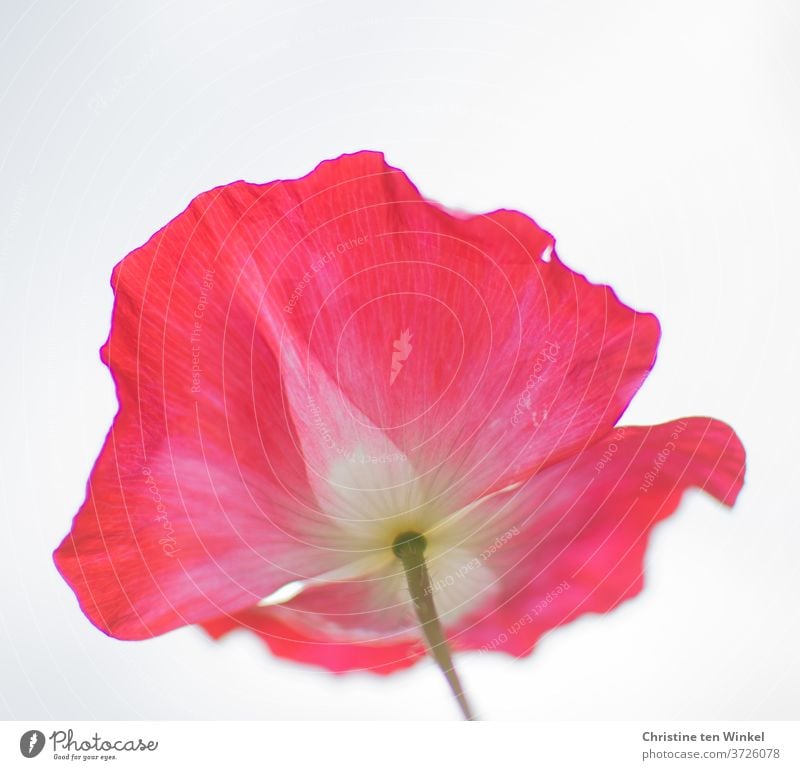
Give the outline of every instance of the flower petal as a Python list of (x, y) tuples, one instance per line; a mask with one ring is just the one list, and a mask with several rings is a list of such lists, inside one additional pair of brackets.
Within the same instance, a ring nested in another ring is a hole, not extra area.
[(233, 630), (244, 629), (256, 633), (275, 655), (302, 663), (316, 665), (335, 673), (362, 671), (385, 675), (409, 667), (425, 656), (425, 647), (421, 640), (400, 641), (388, 643), (370, 643), (352, 640), (340, 642), (310, 632), (302, 631), (282, 621), (280, 612), (275, 608), (253, 608), (238, 614), (234, 617), (223, 617), (203, 624), (206, 631), (216, 639)]
[[(303, 179), (261, 186), (239, 182), (206, 193), (116, 268), (113, 328), (102, 355), (115, 377), (120, 408), (88, 483), (87, 498), (54, 558), (92, 622), (111, 635), (130, 639), (151, 636), (187, 623), (201, 623), (215, 636), (243, 624), (258, 632), (277, 654), (340, 671), (371, 667), (384, 673), (411, 663), (423, 652), (401, 576), (388, 561), (395, 525), (427, 532), (439, 520), (445, 533), (428, 554), (440, 611), (456, 647), (528, 653), (542, 633), (587, 611), (606, 611), (641, 588), (641, 559), (651, 526), (674, 510), (685, 487), (698, 485), (730, 504), (741, 486), (744, 452), (730, 428), (705, 417), (660, 426), (611, 430), (654, 363), (659, 334), (657, 319), (624, 306), (609, 287), (593, 285), (560, 262), (551, 236), (522, 214), (502, 210), (481, 217), (450, 213), (421, 197), (407, 177), (376, 153), (360, 153), (324, 163)], [(283, 587), (309, 586), (281, 606), (255, 606), (264, 597), (291, 595)], [(380, 556), (376, 575), (351, 575), (370, 551)], [(338, 577), (324, 586), (313, 580), (325, 575)]]
[(456, 646), (461, 649), (501, 650), (518, 656), (528, 654), (543, 634), (588, 612), (604, 613), (639, 593), (643, 585), (643, 560), (652, 528), (676, 509), (685, 490), (692, 487), (703, 489), (728, 506), (734, 502), (743, 484), (745, 456), (740, 440), (729, 426), (708, 417), (691, 417), (656, 426), (619, 428), (578, 456), (551, 467), (502, 500), (494, 499), (482, 512), (496, 526), (513, 527), (516, 533), (486, 559), (501, 584), (502, 603), (484, 607), (451, 631)]
[[(478, 507), (467, 521), (462, 521), (464, 546), (435, 556), (429, 561), (434, 599), (455, 650), (503, 651), (519, 657), (529, 653), (543, 634), (588, 612), (607, 612), (642, 589), (644, 556), (651, 529), (675, 510), (686, 488), (702, 488), (727, 505), (732, 505), (744, 482), (744, 449), (730, 426), (710, 418), (692, 417), (656, 426), (618, 428), (593, 447), (534, 476), (521, 488), (495, 497)], [(366, 647), (395, 654), (420, 641), (397, 564), (391, 573), (363, 580), (319, 586), (280, 606), (248, 611), (232, 620), (219, 620), (226, 631), (240, 624), (259, 632), (277, 655), (324, 664), (328, 646), (336, 650), (335, 671), (368, 668), (358, 652)], [(351, 657), (338, 655), (348, 643), (353, 645)]]
[(68, 535), (55, 553), (56, 564), (76, 593), (86, 615), (105, 633), (128, 639), (148, 637), (176, 627), (247, 607), (287, 582), (338, 566), (341, 556), (325, 547), (325, 522), (318, 511), (281, 397), (282, 387), (273, 347), (258, 331), (258, 303), (265, 282), (236, 228), (252, 189), (234, 185), (244, 196), (234, 205), (229, 194), (213, 191), (197, 198), (186, 211), (116, 266), (112, 282), (116, 295), (111, 334), (101, 354), (114, 375), (120, 408), (87, 485), (87, 496)]
[[(314, 428), (303, 430), (310, 408), (308, 394), (300, 387), (288, 388), (288, 398), (304, 449), (320, 440), (320, 421), (350, 451), (353, 445), (371, 443), (365, 434), (386, 434), (374, 441), (408, 457), (435, 496), (448, 494), (447, 505), (459, 507), (587, 446), (612, 428), (653, 364), (660, 330), (655, 317), (626, 308), (608, 287), (596, 286), (564, 266), (555, 253), (553, 238), (522, 214), (503, 210), (484, 216), (455, 215), (424, 199), (402, 172), (387, 165), (379, 153), (360, 153), (321, 164), (311, 175), (269, 190), (248, 215), (270, 224), (253, 253), (258, 264), (274, 266), (263, 306), (264, 321), (278, 345), (283, 371), (298, 382), (313, 383)], [(310, 454), (313, 473), (324, 479), (329, 473), (328, 460)]]

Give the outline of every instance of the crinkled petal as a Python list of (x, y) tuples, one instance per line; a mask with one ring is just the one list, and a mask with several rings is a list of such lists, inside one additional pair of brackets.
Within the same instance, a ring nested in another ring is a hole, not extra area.
[[(254, 260), (273, 267), (262, 309), (286, 376), (296, 382), (288, 391), (288, 404), (297, 421), (300, 442), (314, 475), (325, 480), (336, 457), (362, 445), (375, 454), (407, 456), (432, 495), (456, 507), (521, 478), (592, 443), (614, 425), (653, 364), (659, 335), (657, 319), (622, 305), (609, 287), (593, 285), (559, 261), (552, 237), (524, 215), (506, 210), (476, 217), (450, 213), (423, 198), (404, 173), (386, 164), (381, 154), (364, 152), (323, 163), (309, 176), (268, 189), (247, 216), (270, 224), (254, 249)], [(231, 208), (242, 209), (237, 187), (226, 189)]]
[(484, 560), (501, 585), (501, 601), (484, 605), (450, 632), (458, 649), (501, 650), (518, 656), (528, 654), (543, 634), (588, 612), (605, 613), (638, 594), (643, 587), (645, 551), (654, 526), (674, 512), (687, 488), (701, 488), (726, 505), (732, 506), (743, 484), (746, 457), (741, 443), (731, 427), (709, 417), (691, 417), (651, 427), (620, 427), (590, 448), (534, 477), (518, 491), (492, 501), (481, 512), (496, 530), (510, 533)]
[(55, 556), (56, 565), (74, 590), (86, 615), (104, 632), (124, 639), (143, 638), (249, 606), (288, 581), (316, 574), (339, 564), (340, 555), (326, 548), (324, 520), (308, 482), (293, 425), (284, 408), (278, 364), (273, 348), (259, 328), (259, 299), (264, 289), (263, 266), (255, 263), (238, 229), (246, 207), (219, 190), (199, 196), (186, 211), (118, 265), (114, 272), (115, 305), (110, 336), (101, 353), (118, 387), (119, 410), (88, 482), (86, 500)]
[[(464, 547), (433, 556), (430, 566), (434, 598), (454, 649), (461, 650), (502, 651), (518, 656), (528, 654), (543, 634), (588, 612), (605, 613), (638, 594), (643, 586), (644, 558), (652, 528), (675, 510), (684, 492), (691, 487), (704, 490), (728, 506), (733, 504), (743, 484), (745, 452), (736, 434), (724, 423), (705, 417), (691, 417), (656, 426), (618, 428), (589, 449), (534, 476), (520, 488), (498, 496), (475, 509), (463, 532)], [(278, 655), (324, 664), (325, 643), (337, 650), (352, 644), (352, 657), (336, 657), (336, 671), (366, 668), (358, 652), (366, 647), (383, 651), (421, 643), (398, 564), (388, 575), (315, 587), (279, 607), (257, 608), (233, 621), (219, 621), (226, 630), (241, 625), (279, 637), (279, 641), (264, 638)], [(311, 639), (321, 646), (319, 657), (311, 659), (308, 647)]]
[[(159, 634), (186, 623), (201, 623), (215, 636), (242, 625), (256, 631), (277, 654), (339, 671), (368, 668), (384, 673), (411, 663), (423, 652), (401, 576), (387, 551), (397, 530), (441, 528), (427, 556), (441, 615), (455, 647), (527, 653), (544, 632), (587, 611), (606, 611), (640, 590), (644, 547), (652, 526), (674, 510), (685, 488), (696, 485), (730, 505), (742, 483), (744, 451), (729, 427), (704, 417), (654, 427), (611, 430), (654, 363), (659, 333), (657, 319), (623, 305), (609, 287), (593, 285), (559, 261), (552, 237), (527, 217), (511, 210), (476, 216), (451, 213), (423, 198), (407, 177), (376, 153), (364, 152), (323, 163), (303, 179), (260, 186), (239, 182), (206, 193), (116, 268), (113, 329), (102, 354), (115, 379), (120, 408), (88, 483), (87, 498), (54, 558), (91, 621), (108, 634), (133, 639)], [(255, 605), (294, 580), (311, 582), (282, 606)]]
[(280, 608), (252, 608), (233, 617), (222, 617), (202, 625), (213, 638), (217, 639), (231, 631), (245, 629), (257, 634), (274, 655), (301, 663), (316, 665), (335, 673), (362, 671), (385, 675), (409, 667), (425, 656), (425, 645), (419, 640), (382, 643), (347, 640), (337, 641), (311, 631), (300, 631), (294, 626), (282, 621)]

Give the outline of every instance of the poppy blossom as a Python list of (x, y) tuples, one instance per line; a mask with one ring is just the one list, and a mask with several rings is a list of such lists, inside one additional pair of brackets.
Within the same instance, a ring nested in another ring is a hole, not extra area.
[(100, 354), (114, 377), (120, 407), (88, 481), (86, 499), (54, 557), (92, 624), (117, 639), (145, 639), (194, 623), (216, 638), (242, 627), (259, 635), (275, 655), (337, 671), (367, 670), (384, 674), (412, 665), (431, 649), (459, 695), (449, 651), (480, 650), (527, 656), (544, 633), (589, 612), (606, 613), (642, 589), (644, 555), (652, 528), (676, 509), (685, 490), (696, 486), (730, 507), (743, 484), (744, 449), (730, 426), (709, 417), (690, 417), (650, 427), (616, 425), (654, 363), (660, 332), (657, 318), (624, 305), (610, 287), (593, 284), (559, 260), (553, 237), (520, 212), (505, 210), (473, 216), (447, 210), (421, 196), (405, 174), (371, 151), (324, 162), (304, 178), (267, 184), (233, 183), (201, 194), (178, 216), (115, 266), (112, 280), (115, 296), (111, 333)]

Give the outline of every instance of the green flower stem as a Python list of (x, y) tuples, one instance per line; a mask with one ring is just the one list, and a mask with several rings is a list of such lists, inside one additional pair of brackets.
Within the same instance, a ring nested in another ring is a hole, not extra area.
[(448, 645), (434, 604), (431, 583), (424, 556), (426, 541), (423, 535), (409, 531), (397, 537), (393, 546), (393, 551), (403, 564), (409, 590), (424, 638), (433, 658), (443, 673), (465, 719), (472, 721), (475, 719), (454, 666), (450, 649)]

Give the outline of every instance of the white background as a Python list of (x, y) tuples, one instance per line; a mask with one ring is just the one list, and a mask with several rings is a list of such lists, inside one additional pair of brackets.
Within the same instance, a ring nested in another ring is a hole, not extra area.
[(22, 719), (453, 718), (456, 713), (438, 673), (427, 663), (385, 680), (365, 674), (339, 677), (270, 658), (256, 639), (241, 633), (215, 644), (191, 627), (148, 642), (126, 643), (106, 638), (85, 619), (50, 558), (84, 496), (84, 484), (116, 408), (111, 378), (96, 354), (107, 333), (112, 297), (108, 282), (112, 266), (207, 188), (240, 178), (259, 181), (303, 175), (322, 159), (363, 148), (382, 149), (427, 195), (453, 207), (482, 211), (504, 206), (524, 210), (557, 236), (561, 258), (594, 280), (613, 283), (624, 302), (659, 315), (664, 331), (657, 367), (623, 421), (646, 424), (698, 413), (721, 417), (736, 427), (749, 453), (746, 488), (732, 513), (696, 492), (657, 532), (649, 553), (645, 593), (611, 615), (586, 617), (547, 636), (530, 660), (461, 655), (461, 673), (482, 715), (493, 718), (798, 719), (798, 435), (798, 283), (800, 188), (800, 5), (792, 2), (304, 2), (18, 2), (0, 4), (0, 225), (2, 350), (0, 460), (0, 717)]

